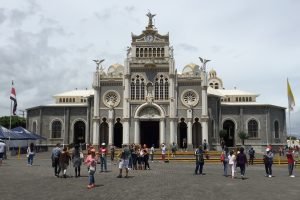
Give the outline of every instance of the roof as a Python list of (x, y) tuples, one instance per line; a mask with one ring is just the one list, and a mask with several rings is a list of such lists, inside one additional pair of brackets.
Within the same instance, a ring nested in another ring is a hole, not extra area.
[(256, 96), (256, 97), (260, 95), (256, 94), (250, 92), (239, 90), (234, 89), (234, 90), (221, 89), (217, 89), (219, 93), (220, 92), (223, 96)]
[(271, 104), (260, 103), (256, 102), (221, 102), (221, 105), (228, 106), (264, 106), (275, 107), (283, 109), (286, 109), (286, 107), (279, 106)]
[(209, 94), (207, 95), (212, 95), (221, 97), (225, 96), (220, 92), (219, 93), (220, 90), (219, 89), (215, 89), (210, 87), (208, 87), (207, 93)]
[(75, 90), (69, 91), (62, 93), (54, 95), (53, 97), (86, 97), (94, 95), (94, 90), (92, 89), (88, 89), (90, 90)]

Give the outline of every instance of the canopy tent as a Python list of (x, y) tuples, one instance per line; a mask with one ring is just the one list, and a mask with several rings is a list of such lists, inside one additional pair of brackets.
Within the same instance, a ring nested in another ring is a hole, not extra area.
[(22, 134), (30, 138), (32, 138), (32, 140), (47, 140), (47, 138), (41, 136), (32, 132), (31, 132), (28, 130), (20, 126), (12, 129), (11, 130), (13, 131), (19, 133), (17, 134)]
[(7, 140), (31, 140), (34, 138), (29, 136), (22, 134), (18, 133), (14, 131), (7, 129), (4, 127), (0, 125), (0, 139)]

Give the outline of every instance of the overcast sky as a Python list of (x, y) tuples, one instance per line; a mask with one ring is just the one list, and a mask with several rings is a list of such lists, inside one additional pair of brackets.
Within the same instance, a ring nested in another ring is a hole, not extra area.
[(295, 111), (291, 113), (292, 125), (292, 133), (300, 133), (300, 111), (297, 99), (300, 95), (300, 46), (300, 1), (294, 0), (254, 0), (250, 1), (242, 0), (200, 0), (170, 1), (153, 0), (149, 1), (133, 0), (120, 1), (112, 0), (107, 1), (93, 0), (53, 0), (49, 1), (27, 0), (0, 0), (0, 116), (9, 115), (10, 111), (10, 98), (11, 80), (15, 81), (19, 111), (26, 108), (53, 103), (53, 95), (76, 88), (80, 89), (91, 88), (92, 74), (95, 69), (95, 64), (91, 61), (96, 58), (105, 58), (104, 65), (107, 69), (111, 64), (118, 63), (123, 64), (126, 56), (126, 48), (131, 42), (131, 33), (140, 34), (147, 24), (149, 19), (145, 16), (149, 9), (155, 15), (154, 21), (155, 25), (161, 35), (169, 32), (171, 44), (174, 48), (174, 54), (178, 71), (191, 62), (200, 64), (198, 58), (200, 56), (213, 60), (207, 65), (208, 69), (214, 68), (223, 81), (225, 89), (239, 89), (259, 94), (258, 102), (287, 107), (286, 79), (289, 79), (296, 101)]

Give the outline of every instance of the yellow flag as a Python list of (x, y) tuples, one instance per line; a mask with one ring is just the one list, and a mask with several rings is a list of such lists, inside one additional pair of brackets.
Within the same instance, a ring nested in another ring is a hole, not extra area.
[(291, 89), (288, 79), (287, 80), (287, 88), (288, 102), (289, 110), (292, 111), (295, 106), (295, 103), (294, 96)]

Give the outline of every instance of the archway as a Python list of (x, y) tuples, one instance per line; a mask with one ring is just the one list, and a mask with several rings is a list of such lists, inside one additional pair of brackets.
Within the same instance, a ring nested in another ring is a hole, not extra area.
[(99, 145), (101, 145), (102, 143), (106, 143), (107, 145), (108, 139), (108, 133), (109, 127), (107, 121), (106, 123), (106, 118), (104, 118), (103, 117), (102, 122), (100, 125), (100, 129), (99, 132), (100, 130)]
[(183, 121), (186, 119), (182, 118), (181, 118), (180, 122), (181, 121), (178, 125), (178, 144), (180, 145), (177, 145), (181, 148), (183, 148), (183, 143), (184, 139), (187, 144), (187, 124)]
[(148, 146), (146, 147), (151, 147), (154, 143), (155, 147), (155, 148), (159, 148), (159, 121), (140, 121), (141, 138), (140, 139), (142, 145), (145, 144)]
[(224, 129), (227, 133), (227, 136), (224, 138), (225, 144), (227, 147), (233, 147), (235, 144), (235, 125), (233, 121), (231, 120), (226, 120), (225, 122), (224, 120), (223, 127), (223, 131)]
[(202, 144), (202, 129), (200, 121), (199, 123), (199, 118), (195, 118), (195, 121), (192, 127), (192, 135), (193, 147), (195, 148), (200, 147), (198, 146)]
[(117, 118), (116, 121), (117, 121), (114, 126), (114, 144), (115, 146), (120, 148), (122, 147), (123, 139), (123, 126), (121, 122), (120, 123), (120, 118)]
[(73, 142), (74, 144), (85, 143), (85, 131), (86, 133), (85, 123), (82, 121), (77, 121), (74, 125), (74, 133)]

